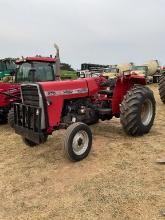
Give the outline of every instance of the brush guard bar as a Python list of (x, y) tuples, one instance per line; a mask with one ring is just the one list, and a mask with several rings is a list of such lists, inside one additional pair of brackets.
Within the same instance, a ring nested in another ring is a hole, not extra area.
[(32, 141), (37, 144), (39, 144), (42, 142), (44, 135), (41, 129), (41, 114), (42, 112), (40, 107), (38, 107), (27, 105), (20, 103), (15, 103), (13, 104), (14, 108), (14, 128), (16, 133)]

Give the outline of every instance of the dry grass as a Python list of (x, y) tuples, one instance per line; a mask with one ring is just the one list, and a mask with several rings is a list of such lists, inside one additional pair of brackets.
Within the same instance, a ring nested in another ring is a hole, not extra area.
[(0, 220), (22, 220), (73, 219), (105, 219), (109, 219), (154, 220), (165, 219), (161, 215), (161, 210), (165, 208), (165, 166), (154, 163), (158, 158), (165, 158), (164, 144), (165, 142), (165, 106), (160, 101), (158, 94), (156, 85), (150, 86), (154, 91), (157, 102), (157, 113), (154, 125), (150, 133), (142, 137), (136, 138), (129, 137), (125, 135), (121, 127), (119, 119), (115, 119), (92, 126), (94, 137), (93, 148), (88, 158), (78, 163), (72, 163), (63, 157), (62, 143), (64, 130), (58, 131), (54, 133), (53, 137), (50, 137), (47, 143), (36, 148), (28, 148), (22, 142), (20, 137), (15, 134), (7, 125), (1, 125), (0, 130)]

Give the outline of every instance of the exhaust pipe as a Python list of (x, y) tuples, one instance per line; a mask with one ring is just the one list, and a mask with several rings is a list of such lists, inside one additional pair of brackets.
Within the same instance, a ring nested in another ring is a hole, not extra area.
[(54, 43), (54, 48), (56, 49), (56, 53), (55, 58), (56, 58), (55, 73), (56, 75), (55, 76), (56, 80), (60, 80), (61, 77), (60, 72), (60, 60), (59, 49), (58, 45)]

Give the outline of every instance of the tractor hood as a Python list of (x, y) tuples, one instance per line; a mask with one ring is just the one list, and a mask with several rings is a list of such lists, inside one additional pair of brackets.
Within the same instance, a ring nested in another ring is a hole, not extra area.
[(63, 96), (64, 98), (71, 97), (75, 98), (80, 97), (91, 96), (95, 94), (98, 89), (98, 86), (96, 80), (97, 77), (92, 77), (94, 78), (89, 78), (73, 80), (58, 81), (48, 82), (41, 82), (39, 83), (42, 88), (44, 92), (46, 97), (57, 96)]

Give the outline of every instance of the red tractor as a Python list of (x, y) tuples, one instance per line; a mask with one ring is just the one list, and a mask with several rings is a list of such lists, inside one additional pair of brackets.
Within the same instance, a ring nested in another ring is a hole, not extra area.
[(15, 103), (14, 107), (15, 123), (14, 127), (17, 134), (21, 135), (25, 144), (32, 147), (39, 144), (47, 141), (47, 137), (52, 134), (53, 131), (63, 128), (67, 128), (64, 140), (64, 147), (66, 155), (71, 161), (79, 161), (86, 157), (90, 151), (92, 143), (92, 133), (88, 125), (98, 122), (98, 120), (110, 120), (113, 116), (119, 118), (126, 133), (132, 136), (139, 136), (149, 132), (153, 124), (155, 116), (155, 101), (153, 93), (146, 85), (146, 79), (142, 76), (134, 75), (129, 72), (125, 72), (115, 80), (106, 80), (103, 76), (74, 80), (50, 82), (28, 83), (21, 85), (22, 103)]
[(27, 57), (16, 61), (16, 63), (18, 67), (15, 76), (13, 77), (11, 82), (0, 82), (0, 122), (7, 122), (7, 118), (11, 127), (13, 127), (14, 123), (14, 111), (12, 107), (13, 103), (16, 101), (21, 101), (20, 91), (20, 87), (21, 83), (30, 82), (54, 81), (60, 76), (58, 76), (59, 72), (58, 71), (59, 67), (58, 62), (59, 64), (58, 48), (56, 48), (57, 50), (56, 58), (46, 57), (42, 57), (38, 56), (34, 57)]

